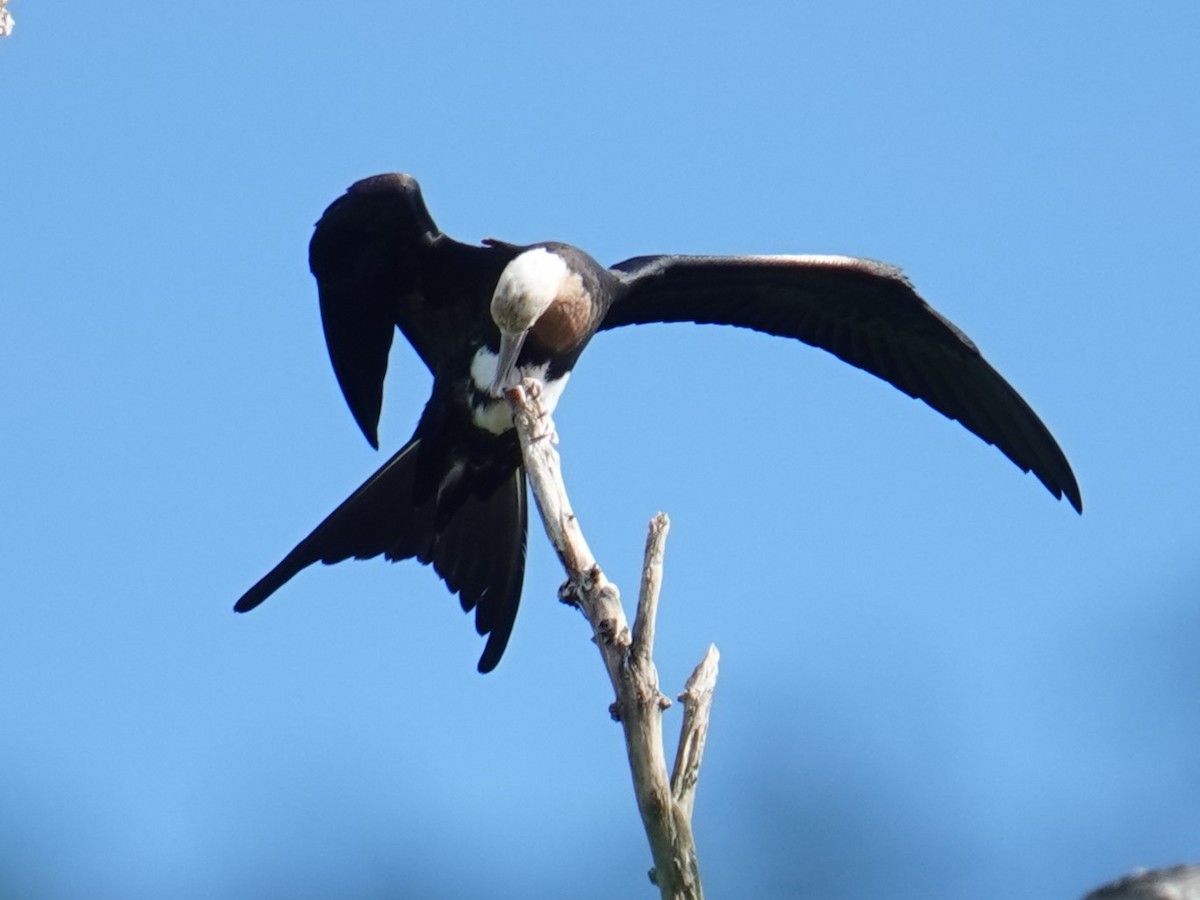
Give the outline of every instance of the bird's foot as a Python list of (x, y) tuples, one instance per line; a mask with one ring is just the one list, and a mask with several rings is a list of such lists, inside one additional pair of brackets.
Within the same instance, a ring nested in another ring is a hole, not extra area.
[(580, 604), (579, 594), (580, 590), (580, 586), (574, 579), (570, 579), (561, 585), (558, 592), (558, 599), (564, 604), (575, 608), (579, 608)]

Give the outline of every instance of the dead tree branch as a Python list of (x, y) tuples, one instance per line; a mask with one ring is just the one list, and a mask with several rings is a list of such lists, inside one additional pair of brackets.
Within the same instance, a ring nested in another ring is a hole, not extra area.
[(691, 822), (695, 788), (704, 746), (717, 671), (718, 651), (711, 645), (680, 697), (686, 711), (673, 776), (668, 780), (662, 733), (662, 711), (671, 704), (659, 689), (658, 673), (652, 659), (656, 615), (662, 576), (663, 552), (670, 521), (661, 513), (650, 522), (637, 610), (632, 630), (628, 626), (616, 586), (608, 582), (587, 545), (563, 484), (553, 422), (539, 405), (540, 385), (528, 380), (508, 393), (520, 439), (525, 467), (549, 537), (569, 577), (560, 591), (560, 598), (580, 609), (590, 625), (617, 698), (609, 711), (622, 725), (639, 810), (649, 839), (654, 862), (651, 878), (668, 900), (700, 900), (703, 894)]

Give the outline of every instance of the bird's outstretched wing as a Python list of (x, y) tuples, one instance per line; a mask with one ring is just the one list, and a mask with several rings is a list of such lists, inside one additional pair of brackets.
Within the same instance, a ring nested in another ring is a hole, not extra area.
[(463, 341), (462, 324), (478, 320), (470, 313), (488, 302), (500, 272), (516, 252), (503, 246), (475, 247), (457, 242), (443, 235), (427, 212), (417, 181), (404, 174), (377, 175), (357, 182), (327, 208), (316, 225), (309, 247), (309, 266), (318, 283), (321, 314), (328, 350), (340, 387), (359, 427), (373, 447), (378, 447), (377, 433), (385, 377), (394, 328), (399, 327), (431, 372), (442, 357), (441, 344), (448, 340)]
[(476, 631), (489, 637), (478, 668), (483, 673), (495, 668), (505, 650), (517, 612), (524, 575), (527, 505), (524, 471), (518, 467), (486, 496), (468, 496), (445, 531), (437, 533), (435, 526), (436, 498), (416, 500), (420, 439), (413, 439), (329, 515), (276, 566), (237, 601), (234, 609), (246, 613), (259, 605), (303, 569), (317, 562), (336, 563), (351, 558), (365, 559), (383, 555), (392, 561), (414, 558), (424, 564), (432, 564), (451, 592), (458, 593), (464, 611), (476, 611)]
[(775, 335), (799, 339), (875, 375), (953, 419), (1000, 450), (1024, 471), (1031, 471), (1058, 499), (1065, 495), (1077, 512), (1083, 508), (1078, 485), (1062, 450), (1031, 408), (982, 356), (977, 348), (959, 329), (929, 306), (897, 268), (873, 261), (839, 256), (782, 256), (697, 257), (669, 256), (636, 257), (612, 267), (625, 284), (600, 326), (603, 330), (638, 323), (685, 321), (740, 326)]

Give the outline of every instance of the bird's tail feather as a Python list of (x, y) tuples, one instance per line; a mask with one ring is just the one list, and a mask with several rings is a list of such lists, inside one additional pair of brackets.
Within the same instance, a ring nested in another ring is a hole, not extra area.
[(524, 472), (518, 467), (479, 494), (468, 490), (451, 516), (440, 510), (437, 493), (417, 489), (421, 442), (415, 437), (340, 505), (268, 573), (239, 599), (233, 609), (244, 613), (258, 606), (300, 571), (318, 561), (330, 564), (353, 558), (364, 559), (382, 555), (393, 561), (416, 557), (422, 564), (431, 564), (452, 592), (458, 593), (465, 612), (475, 608), (477, 632), (490, 635), (478, 668), (485, 673), (495, 667), (502, 655), (513, 626), (523, 581), (527, 508)]
[(482, 495), (468, 495), (443, 532), (439, 533), (433, 549), (432, 563), (451, 591), (458, 593), (464, 611), (476, 610), (476, 632), (489, 637), (478, 666), (480, 672), (491, 671), (499, 661), (506, 647), (516, 616), (523, 584), (528, 516), (526, 482), (523, 468), (517, 467), (501, 483)]

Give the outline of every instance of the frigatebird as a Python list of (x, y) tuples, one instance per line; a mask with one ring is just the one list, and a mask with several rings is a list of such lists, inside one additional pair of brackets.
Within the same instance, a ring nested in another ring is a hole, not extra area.
[(966, 427), (1082, 512), (1080, 489), (1062, 450), (1034, 412), (959, 329), (927, 304), (895, 266), (846, 256), (641, 256), (605, 268), (578, 248), (552, 241), (519, 246), (490, 239), (475, 247), (443, 235), (431, 218), (415, 178), (388, 173), (360, 180), (329, 206), (316, 224), (309, 251), (329, 354), (339, 385), (358, 425), (376, 450), (383, 384), (394, 331), (397, 326), (433, 375), (433, 391), (410, 440), (235, 604), (239, 613), (253, 609), (301, 570), (314, 563), (384, 555), (391, 561), (414, 558), (433, 567), (488, 639), (477, 669), (487, 673), (499, 662), (512, 630), (522, 589), (528, 509), (520, 449), (503, 390), (529, 376), (544, 383), (543, 403), (551, 412), (582, 351), (596, 333), (636, 323), (687, 322), (732, 325), (802, 341), (866, 370)]

